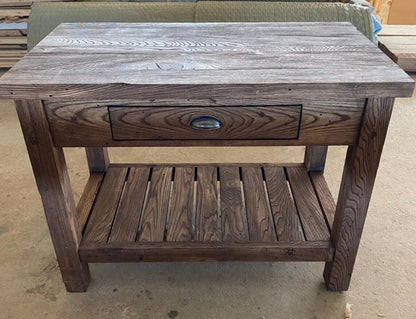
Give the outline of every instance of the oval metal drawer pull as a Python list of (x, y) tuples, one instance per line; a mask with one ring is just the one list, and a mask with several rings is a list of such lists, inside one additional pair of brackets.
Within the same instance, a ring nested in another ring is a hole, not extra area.
[(219, 119), (213, 116), (209, 115), (203, 115), (195, 118), (191, 120), (190, 125), (192, 128), (200, 130), (216, 130), (221, 128), (223, 124), (222, 123)]

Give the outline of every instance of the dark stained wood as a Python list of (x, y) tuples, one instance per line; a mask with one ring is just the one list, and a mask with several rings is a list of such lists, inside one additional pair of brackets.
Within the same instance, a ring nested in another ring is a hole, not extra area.
[(107, 170), (109, 163), (109, 158), (107, 148), (95, 148), (87, 147), (86, 150), (87, 159), (90, 172), (90, 173), (99, 172), (104, 172)]
[[(278, 145), (355, 144), (359, 132), (365, 99), (338, 99), (330, 100), (321, 98), (316, 100), (302, 99), (289, 99), (280, 96), (277, 102), (283, 105), (302, 105), (302, 112), (299, 136), (296, 140), (260, 140), (267, 136), (248, 127), (244, 131), (239, 128), (237, 137), (247, 133), (246, 137), (254, 140), (218, 140), (212, 141), (208, 139), (202, 140), (165, 140), (115, 141), (112, 136), (107, 105), (137, 106), (138, 101), (120, 101), (110, 100), (99, 102), (86, 101), (82, 102), (45, 102), (55, 144), (61, 146), (135, 146), (158, 145), (162, 146), (183, 145)], [(194, 100), (186, 101), (176, 100), (172, 98), (165, 100), (158, 100), (154, 102), (139, 102), (149, 106), (153, 106), (156, 113), (158, 108), (165, 109), (165, 105), (176, 105), (180, 103), (189, 107), (196, 107), (192, 103), (199, 105), (209, 113), (216, 106), (229, 103), (246, 106), (248, 102), (252, 103), (251, 110), (267, 108), (263, 104), (270, 104), (269, 100), (261, 98), (242, 100), (235, 98), (230, 102), (222, 100)], [(228, 113), (228, 119), (232, 118), (234, 124), (241, 123), (240, 110)], [(184, 133), (190, 131), (184, 128), (178, 137), (190, 138)], [(174, 114), (173, 124), (178, 125), (177, 120)], [(146, 128), (154, 133), (156, 127)], [(134, 137), (141, 136), (138, 130)], [(166, 125), (158, 122), (155, 126)], [(207, 133), (201, 132), (200, 134), (207, 137)], [(271, 105), (266, 109), (271, 109), (275, 107)], [(232, 126), (231, 130), (237, 131)]]
[(105, 177), (97, 197), (96, 202), (91, 213), (90, 220), (86, 227), (83, 240), (90, 242), (107, 242), (117, 208), (120, 197), (121, 196), (128, 168), (112, 168), (107, 170)]
[(348, 290), (363, 228), (380, 159), (394, 102), (394, 98), (381, 98), (379, 99), (369, 99), (366, 106), (360, 136), (357, 145), (349, 147), (347, 154), (335, 216), (332, 232), (335, 249), (334, 261), (326, 264), (324, 273), (327, 289), (335, 291)]
[[(113, 139), (118, 140), (132, 140), (163, 139), (167, 140), (180, 139), (184, 140), (201, 139), (295, 139), (298, 135), (301, 109), (301, 105), (289, 105), (291, 106), (251, 107), (159, 107), (109, 107), (110, 120)], [(223, 124), (219, 129), (207, 130), (200, 130), (193, 128), (190, 124), (193, 119), (206, 115), (213, 116)]]
[(261, 168), (242, 167), (242, 175), (244, 190), (244, 196), (246, 201), (249, 235), (251, 241), (270, 242), (276, 241), (276, 233), (274, 228), (273, 219), (271, 214), (266, 192), (265, 193), (263, 178)]
[(329, 231), (324, 218), (323, 214), (307, 172), (305, 168), (292, 167), (290, 168), (286, 168), (290, 184), (298, 211), (304, 232), (307, 240), (328, 240), (330, 237)]
[(305, 152), (304, 162), (307, 170), (309, 171), (322, 172), (324, 171), (326, 159), (328, 148), (328, 146), (308, 146), (310, 147), (306, 147)]
[(155, 23), (119, 24), (113, 23), (62, 24), (53, 31), (25, 57), (0, 79), (0, 96), (6, 98), (13, 97), (23, 99), (127, 99), (133, 95), (147, 100), (158, 99), (174, 95), (179, 99), (224, 99), (261, 97), (276, 100), (283, 97), (297, 98), (348, 97), (411, 96), (414, 86), (413, 81), (352, 25), (346, 22), (322, 23), (192, 23), (185, 26), (181, 23)]
[(139, 235), (136, 241), (145, 242), (162, 242), (164, 238), (165, 227), (166, 223), (169, 206), (169, 202), (171, 187), (172, 167), (157, 167), (152, 170), (151, 183), (150, 181), (149, 190), (141, 221)]
[[(81, 244), (80, 254), (85, 253), (86, 260), (103, 262), (116, 261), (187, 261), (242, 260), (273, 261), (281, 260), (326, 261), (331, 260), (332, 244), (331, 240), (315, 240), (306, 242), (293, 201), (289, 193), (283, 167), (275, 165), (248, 167), (250, 166), (201, 165), (197, 164), (179, 167), (167, 165), (128, 166), (124, 164), (112, 164), (109, 168), (109, 173), (114, 169), (129, 169), (127, 180), (121, 199), (113, 197), (114, 203), (107, 202), (107, 206), (118, 207), (108, 241), (94, 242), (84, 237)], [(146, 200), (145, 196), (149, 172), (153, 170), (150, 184), (153, 190), (149, 189)], [(143, 228), (148, 229), (146, 242), (137, 240), (144, 232)], [(270, 206), (273, 210), (278, 235), (277, 242)], [(89, 218), (88, 227), (94, 230), (96, 219)], [(94, 201), (96, 206), (103, 206), (98, 198)], [(253, 191), (253, 185), (257, 185), (262, 191)], [(140, 220), (142, 229), (136, 235)], [(246, 207), (250, 210), (252, 215), (247, 216)], [(146, 217), (139, 212), (147, 210)], [(193, 231), (193, 223), (195, 219), (195, 235)], [(104, 178), (115, 179), (107, 174)], [(264, 169), (265, 183), (262, 173)], [(253, 228), (256, 236), (252, 236)], [(246, 247), (249, 251), (244, 255)], [(163, 215), (167, 211), (167, 218)]]
[(79, 226), (81, 232), (83, 231), (89, 216), (97, 194), (100, 188), (104, 175), (103, 173), (91, 173), (88, 180), (82, 195), (81, 196), (79, 202), (77, 206), (77, 211)]
[(63, 280), (68, 291), (77, 292), (86, 291), (90, 278), (88, 265), (79, 259), (78, 251), (81, 235), (81, 230), (79, 225), (68, 173), (62, 148), (53, 147), (53, 142), (50, 134), (48, 122), (41, 101), (16, 101), (16, 107), (37, 185), (43, 204), (46, 218)]
[(246, 210), (243, 201), (242, 187), (240, 177), (239, 167), (220, 167), (219, 171), (220, 183), (220, 202), (222, 226), (222, 241), (238, 242), (239, 241), (248, 241), (249, 239)]
[(135, 241), (143, 208), (150, 170), (148, 167), (136, 167), (134, 168), (130, 168), (123, 195), (120, 201), (118, 210), (117, 211), (109, 239), (109, 242), (131, 242)]
[(328, 261), (332, 260), (333, 254), (333, 248), (332, 243), (328, 241), (298, 242), (289, 243), (251, 242), (247, 243), (239, 242), (234, 243), (230, 242), (220, 242), (212, 241), (210, 242), (175, 242), (153, 243), (124, 243), (121, 245), (118, 243), (91, 243), (83, 242), (79, 250), (81, 260), (88, 262), (161, 262), (188, 261)]
[(217, 188), (217, 171), (216, 167), (211, 166), (197, 167), (197, 179), (196, 202), (196, 233), (195, 240), (200, 241), (220, 241), (222, 237), (221, 232), (221, 221), (219, 217), (218, 189)]
[(288, 242), (301, 241), (305, 240), (297, 211), (289, 190), (283, 167), (273, 166), (275, 167), (265, 167), (264, 169), (266, 182), (273, 218), (275, 225), (278, 240), (284, 242)]
[(192, 223), (194, 188), (194, 167), (175, 167), (175, 175), (171, 199), (170, 212), (166, 237), (166, 241), (190, 241), (192, 238)]
[[(284, 167), (304, 167), (304, 163), (278, 163), (280, 164), (272, 163), (198, 163), (197, 165), (194, 163), (169, 163), (170, 166), (177, 167), (191, 167), (195, 168), (195, 166), (201, 167), (210, 166), (217, 166), (238, 167), (263, 167), (276, 166), (276, 165)], [(158, 166), (166, 166), (166, 163), (111, 163), (109, 167), (137, 167)]]
[(335, 209), (336, 207), (335, 202), (324, 177), (322, 173), (318, 172), (310, 172), (309, 174), (317, 196), (324, 214), (327, 224), (330, 230), (332, 230), (333, 220), (334, 222)]

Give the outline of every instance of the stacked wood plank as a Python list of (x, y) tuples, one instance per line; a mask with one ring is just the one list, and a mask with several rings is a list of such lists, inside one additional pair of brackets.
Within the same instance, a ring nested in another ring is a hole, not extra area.
[(379, 46), (382, 50), (385, 53), (405, 71), (412, 72), (416, 71), (416, 25), (384, 25), (382, 30), (379, 35)]
[(31, 1), (25, 0), (0, 0), (0, 68), (7, 68), (11, 67), (25, 55), (27, 51), (27, 23), (31, 7), (34, 2), (49, 1), (57, 1), (55, 0), (35, 0)]
[(14, 2), (0, 2), (0, 67), (5, 68), (11, 67), (25, 55), (27, 50), (27, 22), (32, 1), (16, 1)]

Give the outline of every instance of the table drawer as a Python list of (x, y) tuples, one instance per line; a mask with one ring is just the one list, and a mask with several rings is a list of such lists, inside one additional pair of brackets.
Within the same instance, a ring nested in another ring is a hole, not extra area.
[(204, 139), (221, 140), (226, 139), (230, 140), (251, 139), (298, 139), (302, 105), (283, 105), (277, 106), (237, 107), (144, 107), (112, 106), (108, 107), (113, 140), (195, 140)]

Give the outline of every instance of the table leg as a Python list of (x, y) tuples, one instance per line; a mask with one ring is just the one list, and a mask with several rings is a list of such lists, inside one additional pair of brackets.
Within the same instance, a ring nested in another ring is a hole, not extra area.
[(93, 173), (106, 172), (107, 169), (109, 164), (109, 158), (107, 148), (103, 148), (87, 147), (89, 148), (85, 148), (89, 167), (90, 173)]
[(63, 280), (68, 292), (81, 292), (86, 291), (90, 278), (88, 264), (80, 262), (78, 248), (81, 237), (74, 200), (62, 148), (54, 147), (42, 101), (36, 100), (32, 101), (16, 101), (16, 107), (34, 173), (43, 204), (47, 222)]
[(334, 291), (344, 291), (348, 289), (359, 244), (380, 159), (394, 102), (394, 98), (374, 98), (367, 101), (363, 117), (360, 135), (357, 144), (348, 148), (335, 216), (332, 233), (335, 248), (334, 261), (326, 263), (324, 273), (327, 289)]
[(305, 150), (305, 154), (304, 161), (306, 168), (309, 171), (323, 172), (324, 170), (326, 159), (327, 154), (328, 146), (307, 146)]

